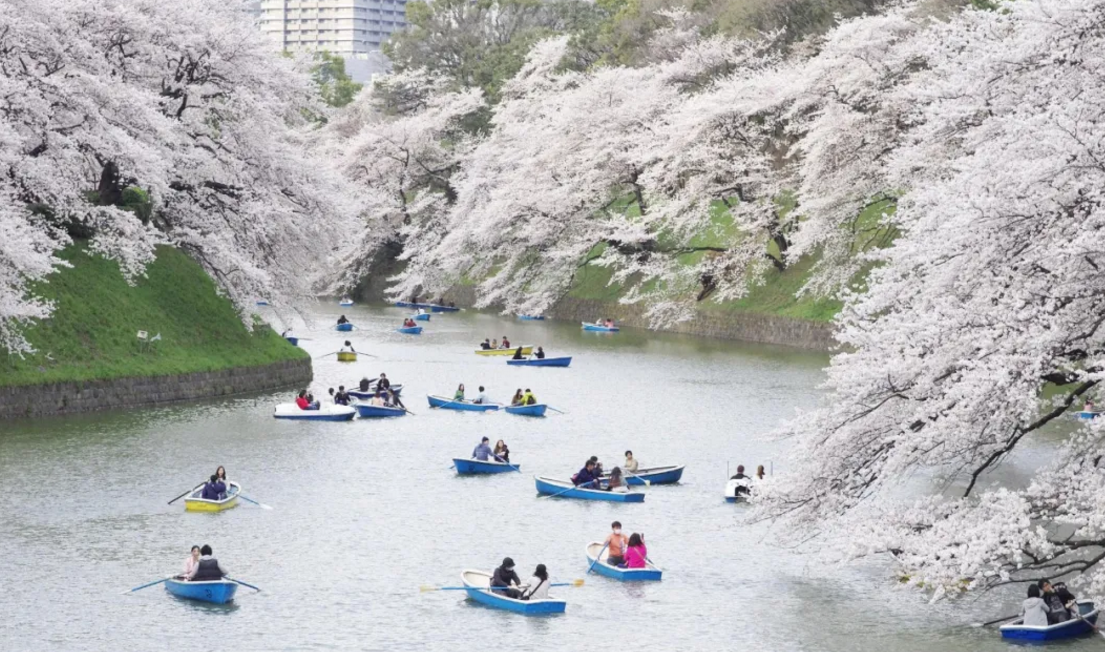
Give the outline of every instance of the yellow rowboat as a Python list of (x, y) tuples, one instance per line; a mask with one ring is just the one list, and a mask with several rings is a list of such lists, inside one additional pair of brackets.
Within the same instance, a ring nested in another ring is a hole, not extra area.
[(230, 480), (226, 498), (219, 500), (210, 500), (201, 498), (204, 484), (196, 488), (185, 500), (185, 507), (186, 511), (198, 512), (216, 512), (226, 510), (238, 506), (238, 502), (240, 491), (240, 485)]
[[(517, 347), (513, 347), (508, 349), (501, 349), (476, 350), (475, 353), (479, 355), (492, 356), (513, 356), (517, 350)], [(524, 345), (522, 348), (523, 355), (531, 355), (535, 345)]]
[(337, 352), (337, 360), (340, 362), (355, 362), (357, 359), (357, 354), (354, 352)]

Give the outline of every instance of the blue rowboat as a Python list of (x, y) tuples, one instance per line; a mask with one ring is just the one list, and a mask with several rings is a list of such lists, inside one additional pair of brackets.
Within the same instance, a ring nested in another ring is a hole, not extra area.
[(465, 570), (461, 575), (461, 579), (469, 599), (487, 606), (526, 615), (539, 615), (561, 613), (565, 611), (566, 601), (556, 599), (530, 600), (521, 600), (510, 598), (502, 593), (490, 590), (490, 584), (491, 574), (482, 571), (472, 570)]
[(412, 315), (411, 318), (416, 321), (429, 321), (431, 316), (430, 313), (423, 313), (421, 314)]
[(559, 480), (551, 478), (535, 476), (536, 489), (539, 493), (549, 495), (560, 495), (558, 497), (626, 503), (632, 502), (636, 503), (644, 501), (645, 493), (624, 493), (576, 487), (569, 481)]
[(165, 582), (165, 587), (168, 592), (177, 597), (218, 604), (224, 604), (233, 600), (238, 586), (235, 582), (227, 580), (193, 582), (170, 579)]
[(428, 395), (429, 407), (465, 411), (475, 411), (482, 412), (499, 410), (500, 405), (495, 403), (477, 404), (467, 401), (458, 401), (439, 396)]
[[(348, 390), (347, 392), (351, 397), (364, 400), (365, 399), (370, 399), (376, 395), (376, 388), (372, 388), (366, 392), (362, 392), (358, 390)], [(403, 385), (399, 384), (389, 386), (391, 390), (396, 396), (400, 396)]]
[(458, 312), (462, 309), (451, 306), (444, 306), (433, 304), (424, 304), (416, 307), (421, 307), (424, 309), (428, 309), (435, 313)]
[(269, 306), (269, 302), (262, 300), (255, 303), (257, 304), (255, 305), (264, 307), (265, 306)]
[(354, 305), (354, 302), (350, 299), (344, 299), (339, 302), (339, 306), (344, 307), (350, 307)]
[(285, 338), (288, 342), (294, 346), (298, 346), (298, 344), (299, 338), (290, 336), (286, 337)]
[(628, 485), (645, 485), (645, 480), (649, 480), (649, 484), (674, 484), (680, 481), (685, 465), (672, 465), (668, 466), (655, 467), (640, 469), (635, 473), (624, 472), (624, 476)]
[(592, 323), (582, 322), (582, 330), (586, 331), (601, 332), (619, 332), (620, 329), (616, 326), (610, 326), (610, 327)]
[(353, 419), (357, 412), (353, 407), (331, 404), (322, 404), (318, 410), (302, 410), (294, 403), (277, 405), (273, 414), (274, 418), (281, 419), (319, 421), (348, 421)]
[(1101, 414), (1100, 412), (1082, 411), (1078, 413), (1078, 419), (1088, 420), (1093, 419), (1097, 417)]
[(1070, 620), (1050, 626), (1024, 626), (1022, 618), (1000, 627), (1001, 636), (1005, 639), (1010, 639), (1032, 641), (1049, 641), (1076, 637), (1091, 632), (1098, 616), (1098, 612), (1093, 602), (1089, 600), (1081, 600), (1076, 604), (1082, 619), (1075, 617)]
[(392, 407), (376, 406), (365, 404), (357, 404), (353, 406), (361, 418), (394, 417), (406, 416), (406, 410), (398, 407)]
[(336, 325), (336, 330), (342, 332), (348, 332), (353, 330), (353, 324), (348, 322), (346, 323)]
[(520, 465), (516, 464), (509, 464), (492, 460), (484, 461), (473, 459), (457, 458), (453, 458), (454, 465), (458, 474), (463, 475), (509, 473), (520, 469)]
[(609, 549), (604, 549), (604, 544), (600, 542), (591, 542), (586, 548), (586, 555), (589, 566), (592, 570), (600, 575), (622, 581), (661, 581), (663, 572), (649, 562), (646, 568), (637, 569), (622, 568), (608, 564)]
[(545, 316), (518, 315), (518, 320), (531, 321), (541, 321), (545, 320)]
[(411, 327), (405, 327), (397, 328), (396, 331), (400, 333), (406, 334), (417, 335), (422, 333), (423, 327), (419, 326), (415, 326)]
[(515, 366), (553, 367), (567, 367), (571, 364), (572, 357), (567, 357), (547, 358), (539, 359), (535, 358), (516, 360), (511, 359), (507, 361), (508, 365)]
[(510, 414), (527, 416), (544, 417), (548, 405), (542, 404), (533, 404), (531, 405), (513, 405), (505, 407), (505, 411)]

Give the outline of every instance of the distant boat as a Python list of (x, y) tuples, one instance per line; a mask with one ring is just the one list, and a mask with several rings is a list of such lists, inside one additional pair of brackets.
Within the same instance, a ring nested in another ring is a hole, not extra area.
[(428, 395), (429, 406), (432, 407), (462, 411), (477, 411), (482, 412), (499, 410), (500, 405), (493, 403), (478, 404), (467, 401), (459, 401), (440, 396)]
[(1089, 420), (1097, 417), (1102, 413), (1094, 411), (1082, 411), (1078, 413), (1078, 419)]
[(574, 486), (570, 480), (560, 480), (547, 477), (534, 476), (537, 492), (547, 495), (556, 495), (560, 497), (567, 498), (613, 502), (630, 503), (643, 502), (646, 494), (639, 492), (622, 492), (604, 491), (600, 489), (583, 488)]
[(573, 359), (570, 355), (566, 357), (546, 358), (541, 359), (535, 358), (516, 360), (508, 360), (507, 364), (513, 366), (555, 367), (568, 367)]
[(348, 332), (353, 330), (353, 325), (350, 321), (345, 323), (337, 324), (336, 326), (336, 330), (342, 332)]
[(453, 458), (453, 463), (457, 473), (461, 475), (486, 474), (494, 474), (511, 472), (520, 470), (520, 465), (501, 462), (493, 460), (484, 461), (467, 458)]
[(256, 302), (257, 307), (258, 306), (262, 306), (262, 307), (271, 305), (266, 301), (264, 300), (260, 300)]
[[(352, 397), (360, 399), (370, 399), (376, 395), (376, 389), (373, 388), (366, 392), (362, 392), (356, 389), (348, 390), (347, 393)], [(394, 384), (389, 387), (394, 395), (399, 396), (402, 390), (403, 386), (402, 384)]]
[(237, 590), (238, 584), (229, 580), (203, 581), (183, 581), (171, 579), (165, 582), (166, 591), (177, 597), (217, 604), (224, 604), (233, 600)]
[(749, 503), (750, 493), (739, 493), (735, 490), (739, 487), (748, 487), (749, 485), (738, 480), (730, 479), (726, 485), (724, 494), (726, 502), (733, 503)]
[(357, 360), (357, 356), (356, 352), (341, 351), (337, 353), (337, 360), (340, 362), (354, 362)]
[(451, 312), (458, 312), (462, 309), (452, 306), (445, 306), (436, 304), (422, 303), (415, 303), (402, 301), (398, 301), (393, 304), (397, 307), (423, 309), (436, 313)]
[(296, 420), (327, 421), (348, 421), (353, 419), (357, 412), (353, 407), (333, 404), (322, 404), (318, 410), (302, 410), (294, 403), (278, 404), (273, 413), (274, 418)]
[(393, 407), (377, 406), (366, 404), (355, 404), (354, 407), (361, 418), (398, 417), (405, 416), (407, 412), (404, 408)]
[(553, 599), (523, 600), (510, 598), (503, 593), (490, 590), (491, 573), (474, 570), (465, 570), (460, 577), (469, 599), (487, 606), (526, 615), (538, 615), (562, 613), (566, 610), (566, 601)]
[(225, 498), (217, 500), (206, 499), (202, 498), (203, 489), (205, 485), (198, 486), (189, 496), (184, 499), (185, 507), (186, 511), (199, 512), (214, 512), (227, 510), (238, 506), (238, 499), (240, 492), (240, 486), (237, 482), (229, 481)]
[(518, 315), (518, 320), (531, 321), (542, 321), (546, 319), (545, 316)]
[(344, 298), (339, 302), (339, 306), (344, 307), (352, 307), (354, 304), (353, 300), (352, 300), (348, 298)]
[(1081, 618), (1074, 617), (1061, 623), (1047, 626), (1023, 626), (1023, 619), (1019, 619), (1010, 624), (1004, 625), (999, 628), (1002, 638), (1007, 639), (1035, 641), (1049, 641), (1076, 637), (1091, 632), (1098, 618), (1098, 612), (1093, 602), (1089, 600), (1078, 600), (1077, 605)]
[(505, 407), (505, 411), (511, 414), (527, 416), (544, 417), (548, 405), (542, 404), (532, 404), (530, 405), (513, 405)]
[(627, 484), (632, 485), (645, 485), (645, 480), (649, 480), (649, 484), (655, 485), (660, 484), (673, 484), (679, 482), (683, 473), (684, 465), (672, 465), (668, 466), (664, 466), (640, 469), (631, 475), (625, 471), (624, 476)]
[(663, 572), (649, 562), (646, 568), (636, 569), (622, 568), (608, 564), (609, 550), (604, 548), (604, 544), (600, 542), (591, 542), (586, 548), (586, 557), (588, 561), (589, 568), (600, 575), (623, 581), (661, 581)]
[(419, 314), (412, 315), (412, 319), (416, 321), (430, 321), (431, 315), (430, 313), (421, 313)]
[(418, 326), (413, 326), (411, 327), (401, 327), (396, 329), (397, 332), (404, 334), (417, 335), (422, 333), (424, 327)]
[[(515, 354), (518, 347), (511, 347), (507, 348), (481, 349), (475, 350), (475, 354), (487, 356), (511, 356)], [(532, 354), (534, 345), (522, 345), (522, 355), (528, 355)]]
[(619, 332), (620, 329), (616, 326), (606, 326), (594, 323), (582, 322), (582, 330), (586, 331), (601, 332)]

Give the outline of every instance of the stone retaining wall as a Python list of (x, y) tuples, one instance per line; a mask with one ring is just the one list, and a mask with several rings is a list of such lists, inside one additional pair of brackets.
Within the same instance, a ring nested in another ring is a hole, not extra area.
[(303, 358), (269, 365), (176, 375), (125, 378), (108, 380), (43, 384), (26, 386), (0, 387), (0, 419), (57, 415), (113, 409), (128, 408), (171, 402), (195, 400), (258, 391), (264, 391), (293, 386), (306, 386), (312, 378), (311, 358)]

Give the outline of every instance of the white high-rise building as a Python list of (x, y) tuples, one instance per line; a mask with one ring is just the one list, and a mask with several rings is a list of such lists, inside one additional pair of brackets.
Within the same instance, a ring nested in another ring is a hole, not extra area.
[(405, 27), (405, 0), (261, 0), (261, 28), (280, 49), (291, 51), (328, 51), (346, 58), (347, 70), (357, 81), (366, 81), (373, 73), (382, 72), (388, 63), (379, 50), (390, 34)]

